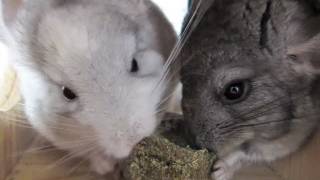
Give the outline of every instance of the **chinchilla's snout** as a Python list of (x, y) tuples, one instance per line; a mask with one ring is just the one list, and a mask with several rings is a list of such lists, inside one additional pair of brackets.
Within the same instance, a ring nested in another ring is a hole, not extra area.
[(197, 131), (201, 128), (193, 128), (194, 124), (189, 122), (186, 122), (184, 125), (184, 135), (187, 140), (187, 142), (191, 148), (196, 150), (205, 149), (209, 150), (211, 152), (216, 152), (216, 150), (211, 142), (210, 144), (209, 141), (212, 142), (208, 139), (212, 139), (207, 137), (204, 129), (199, 131)]
[(187, 124), (189, 123), (186, 123), (184, 129), (184, 135), (186, 138), (187, 142), (192, 149), (197, 149), (195, 150), (201, 149), (201, 145), (200, 145), (197, 140), (197, 136), (193, 131), (192, 133), (192, 128), (189, 128), (191, 127)]

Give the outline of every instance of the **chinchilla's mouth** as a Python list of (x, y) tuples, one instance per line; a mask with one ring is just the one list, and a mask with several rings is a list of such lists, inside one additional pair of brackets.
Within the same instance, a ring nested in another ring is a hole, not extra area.
[[(196, 143), (196, 139), (194, 135), (190, 132), (190, 129), (186, 126), (186, 122), (183, 120), (183, 116), (179, 114), (172, 113), (169, 113), (165, 114), (164, 119), (161, 123), (156, 132), (156, 135), (159, 135), (167, 139), (173, 143), (181, 147), (181, 148), (185, 148), (187, 147), (197, 151), (197, 150), (201, 150), (205, 149), (205, 148)], [(215, 154), (216, 152), (217, 151), (212, 148), (207, 148), (208, 151)]]

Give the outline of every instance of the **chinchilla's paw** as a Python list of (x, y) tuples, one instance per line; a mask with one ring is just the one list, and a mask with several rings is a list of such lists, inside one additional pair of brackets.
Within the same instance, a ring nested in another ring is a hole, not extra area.
[(222, 162), (221, 160), (217, 162), (214, 167), (211, 176), (213, 180), (231, 180), (234, 174), (235, 170), (234, 168), (233, 168), (223, 161)]

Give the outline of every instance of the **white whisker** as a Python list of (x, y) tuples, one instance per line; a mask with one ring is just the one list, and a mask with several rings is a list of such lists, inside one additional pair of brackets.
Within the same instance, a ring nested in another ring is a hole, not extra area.
[(71, 152), (61, 158), (55, 162), (47, 166), (46, 169), (48, 170), (55, 169), (53, 168), (60, 166), (58, 165), (62, 165), (67, 162), (81, 155), (89, 153), (95, 149), (97, 148), (95, 147), (93, 143), (92, 145), (94, 146), (88, 146), (88, 148), (86, 149), (81, 149), (77, 151)]

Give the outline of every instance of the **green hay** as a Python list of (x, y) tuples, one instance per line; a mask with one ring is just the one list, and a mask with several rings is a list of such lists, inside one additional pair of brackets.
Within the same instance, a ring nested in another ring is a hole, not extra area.
[(178, 135), (176, 129), (174, 129), (169, 132), (162, 132), (161, 135), (155, 135), (142, 141), (139, 145), (137, 145), (131, 157), (129, 158), (125, 168), (124, 175), (127, 180), (161, 180), (166, 179), (170, 180), (201, 179), (209, 179), (213, 163), (217, 157), (214, 154), (210, 153), (206, 150), (195, 150), (190, 148), (187, 144), (184, 136)]

